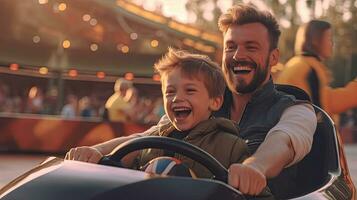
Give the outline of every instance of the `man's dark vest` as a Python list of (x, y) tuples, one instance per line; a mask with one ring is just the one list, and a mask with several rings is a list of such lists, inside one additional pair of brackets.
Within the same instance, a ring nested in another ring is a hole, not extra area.
[[(284, 110), (293, 105), (300, 103), (302, 103), (293, 96), (276, 90), (272, 81), (267, 82), (261, 89), (257, 90), (250, 101), (247, 105), (240, 121), (237, 125), (239, 129), (239, 133), (242, 138), (246, 140), (250, 153), (253, 154), (264, 140), (267, 134), (279, 121)], [(268, 180), (268, 186), (277, 199), (283, 199), (287, 197), (295, 191), (296, 187), (295, 179), (297, 170), (295, 166), (293, 166), (283, 170), (280, 175), (272, 179)], [(225, 93), (223, 105), (220, 110), (213, 114), (215, 115), (213, 116), (220, 117), (230, 118), (230, 113), (233, 100), (232, 93), (227, 89)]]

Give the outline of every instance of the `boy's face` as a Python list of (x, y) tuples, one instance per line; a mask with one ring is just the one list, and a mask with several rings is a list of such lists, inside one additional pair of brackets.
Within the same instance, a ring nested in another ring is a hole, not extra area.
[(165, 111), (169, 118), (171, 122), (177, 130), (183, 131), (188, 130), (196, 126), (200, 122), (208, 119), (212, 111), (218, 110), (222, 103), (223, 97), (210, 98), (208, 92), (207, 88), (205, 87), (204, 82), (198, 79), (191, 79), (183, 74), (180, 67), (177, 67), (166, 75), (162, 77), (162, 91)]

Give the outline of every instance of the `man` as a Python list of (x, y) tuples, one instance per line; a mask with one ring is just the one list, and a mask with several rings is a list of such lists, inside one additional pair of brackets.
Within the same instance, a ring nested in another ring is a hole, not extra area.
[[(231, 7), (219, 20), (219, 25), (224, 37), (223, 70), (229, 90), (226, 91), (223, 107), (213, 115), (228, 118), (236, 122), (241, 135), (246, 141), (252, 155), (241, 164), (232, 164), (229, 169), (228, 183), (245, 194), (258, 195), (267, 184), (267, 179), (274, 195), (278, 198), (285, 198), (289, 196), (296, 186), (294, 182), (294, 164), (301, 160), (310, 150), (313, 136), (316, 126), (316, 117), (311, 105), (297, 100), (292, 96), (276, 91), (270, 77), (270, 68), (277, 64), (279, 56), (277, 45), (280, 32), (278, 25), (275, 19), (270, 13), (259, 11), (254, 6), (242, 5)], [(103, 155), (108, 153), (119, 144), (136, 136), (117, 138), (107, 142), (90, 147), (78, 147), (68, 152), (66, 158), (91, 162), (97, 162)], [(270, 179), (278, 175), (278, 178)], [(279, 175), (283, 171), (285, 172)]]

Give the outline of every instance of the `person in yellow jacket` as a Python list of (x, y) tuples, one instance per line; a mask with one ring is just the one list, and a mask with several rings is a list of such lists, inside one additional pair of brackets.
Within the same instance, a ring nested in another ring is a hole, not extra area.
[(302, 89), (308, 93), (313, 103), (322, 108), (334, 118), (338, 124), (337, 114), (344, 112), (351, 108), (357, 107), (357, 78), (350, 82), (345, 87), (335, 88), (331, 88), (330, 83), (332, 79), (332, 75), (330, 71), (322, 62), (332, 56), (332, 52), (333, 46), (331, 25), (328, 22), (319, 20), (313, 20), (300, 27), (296, 35), (295, 50), (296, 55), (287, 62), (284, 69), (276, 80), (276, 83), (281, 84), (287, 84), (296, 86)]

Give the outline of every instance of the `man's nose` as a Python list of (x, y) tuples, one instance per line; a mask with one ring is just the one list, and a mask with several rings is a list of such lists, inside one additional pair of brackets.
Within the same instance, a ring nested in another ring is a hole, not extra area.
[(234, 56), (233, 54), (233, 59), (238, 61), (239, 60), (244, 57), (244, 55), (243, 48), (240, 48), (239, 45), (235, 51)]

